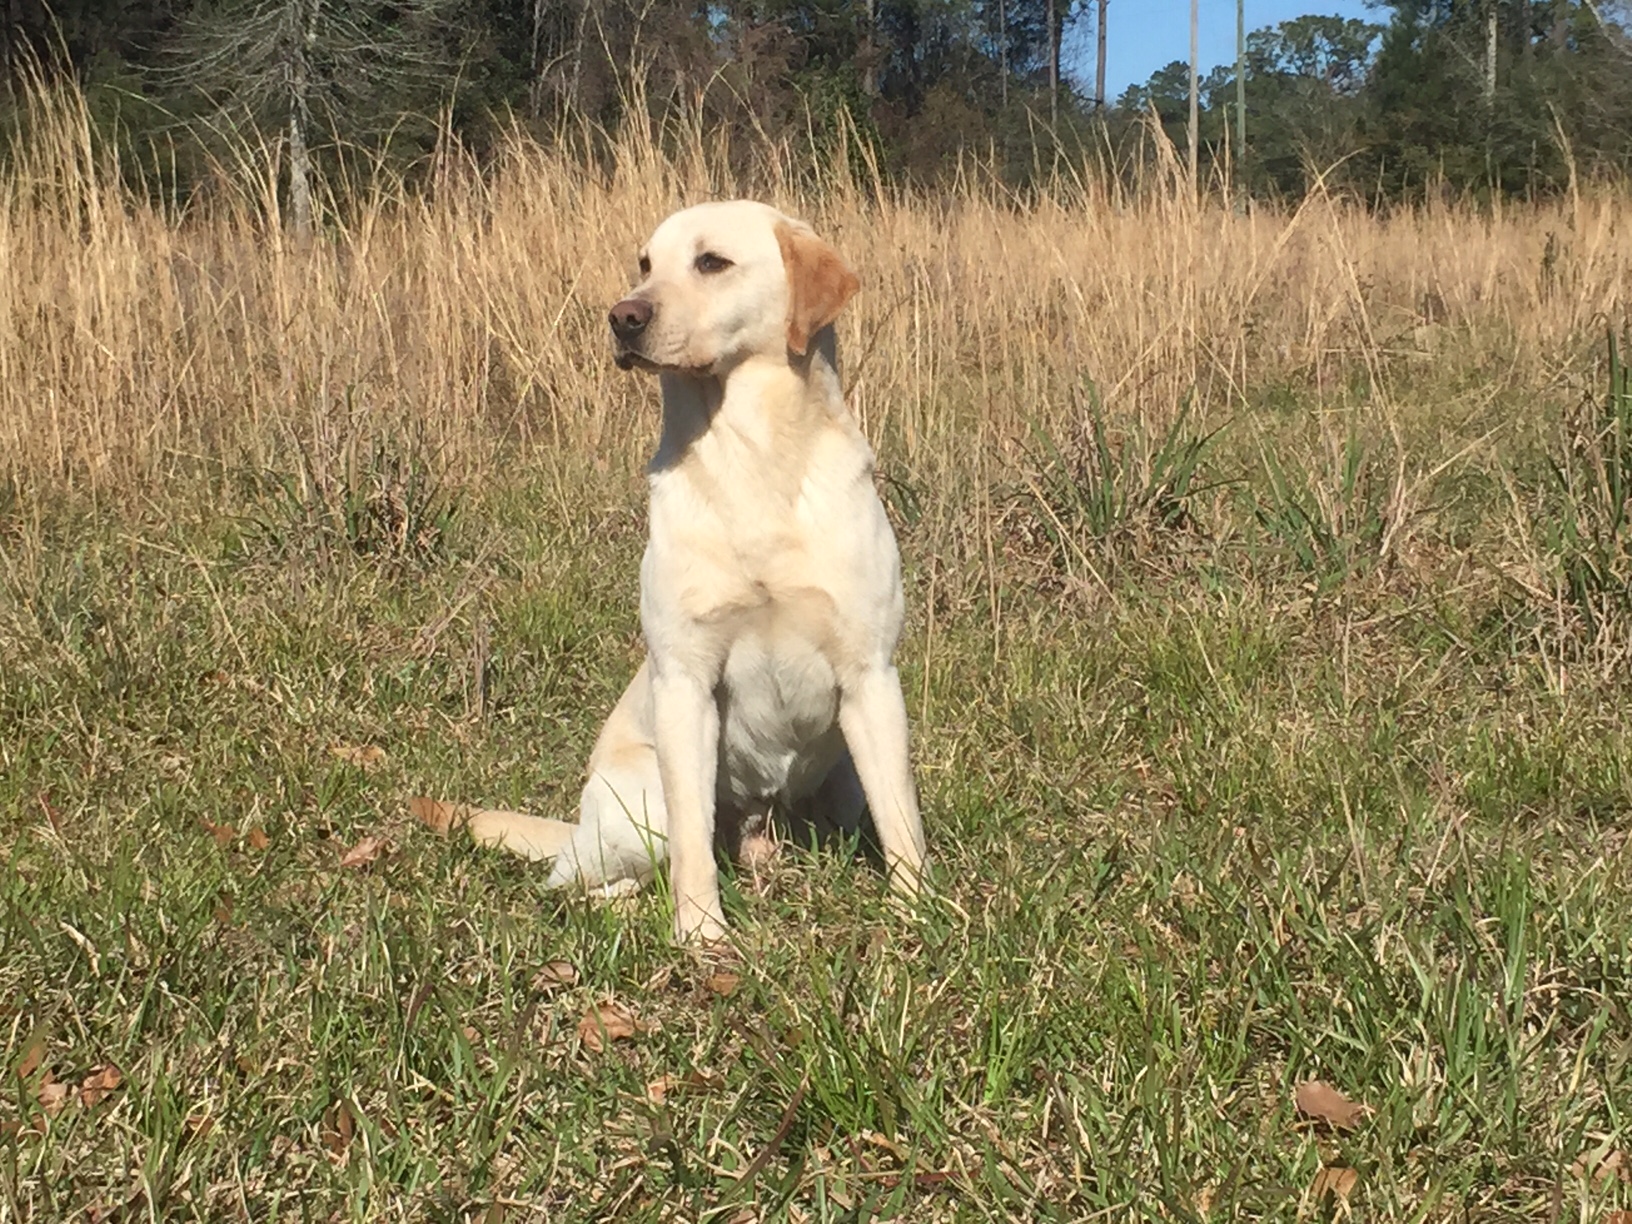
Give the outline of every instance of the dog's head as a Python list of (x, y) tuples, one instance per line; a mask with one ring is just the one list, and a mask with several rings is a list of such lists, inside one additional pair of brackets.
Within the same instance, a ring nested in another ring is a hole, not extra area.
[(804, 225), (765, 205), (747, 201), (702, 204), (673, 214), (658, 227), (639, 254), (639, 284), (609, 312), (617, 363), (624, 369), (636, 367), (699, 374), (722, 374), (749, 356), (805, 356), (813, 338), (833, 321), (860, 283), (839, 254)]

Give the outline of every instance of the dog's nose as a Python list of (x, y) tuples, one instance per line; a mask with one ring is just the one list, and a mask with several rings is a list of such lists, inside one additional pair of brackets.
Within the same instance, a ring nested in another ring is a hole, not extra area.
[(652, 304), (644, 299), (631, 297), (618, 302), (610, 311), (609, 319), (612, 330), (617, 338), (627, 341), (639, 335), (650, 322), (653, 314)]

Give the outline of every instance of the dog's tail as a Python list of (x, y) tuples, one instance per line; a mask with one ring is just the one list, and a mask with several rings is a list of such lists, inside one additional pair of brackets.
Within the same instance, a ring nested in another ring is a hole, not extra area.
[(477, 844), (501, 848), (534, 861), (555, 858), (571, 839), (577, 826), (571, 823), (512, 811), (480, 808), (460, 803), (453, 803), (416, 797), (408, 802), (413, 816), (437, 832), (447, 835), (460, 828), (467, 829)]

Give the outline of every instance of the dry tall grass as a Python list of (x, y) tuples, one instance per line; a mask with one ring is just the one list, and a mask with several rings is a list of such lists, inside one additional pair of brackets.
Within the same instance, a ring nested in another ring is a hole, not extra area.
[(38, 100), (32, 139), (15, 153), (0, 188), (0, 469), (26, 489), (64, 484), (109, 491), (142, 488), (200, 460), (255, 460), (283, 434), (418, 425), (453, 465), (476, 474), (495, 457), (558, 447), (600, 453), (640, 451), (652, 432), (650, 388), (617, 374), (607, 358), (602, 309), (623, 287), (637, 240), (673, 206), (715, 196), (753, 192), (813, 219), (861, 268), (866, 289), (841, 326), (854, 407), (873, 434), (925, 471), (966, 469), (998, 443), (1077, 411), (1072, 391), (1087, 377), (1100, 386), (1112, 417), (1166, 418), (1193, 385), (1209, 413), (1231, 412), (1259, 388), (1297, 382), (1324, 399), (1360, 377), (1386, 415), (1399, 406), (1401, 373), (1433, 363), (1453, 342), (1460, 365), (1483, 370), (1490, 385), (1544, 392), (1628, 306), (1632, 272), (1632, 201), (1614, 194), (1483, 214), (1456, 204), (1380, 217), (1338, 200), (1316, 197), (1292, 214), (1262, 209), (1244, 217), (1157, 188), (1125, 199), (1084, 180), (1063, 179), (1039, 199), (1020, 204), (976, 172), (949, 198), (878, 189), (849, 173), (842, 153), (803, 196), (787, 163), (769, 150), (748, 182), (725, 175), (719, 142), (691, 128), (672, 157), (650, 132), (627, 131), (601, 164), (515, 140), (487, 175), (448, 155), (429, 195), (409, 197), (389, 183), (343, 212), (310, 250), (295, 249), (279, 229), (275, 160), (246, 154), (236, 190), (180, 219), (128, 192), (117, 167), (95, 153), (85, 110), (71, 94)]

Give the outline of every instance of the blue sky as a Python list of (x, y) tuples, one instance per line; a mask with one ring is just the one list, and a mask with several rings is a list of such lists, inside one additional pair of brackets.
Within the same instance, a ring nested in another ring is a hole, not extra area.
[[(1110, 0), (1108, 10), (1107, 94), (1112, 101), (1130, 85), (1144, 82), (1154, 71), (1175, 60), (1189, 60), (1189, 0)], [(1361, 0), (1245, 0), (1246, 24), (1248, 31), (1310, 13), (1362, 18), (1381, 23), (1387, 16), (1387, 10), (1372, 9)], [(1199, 42), (1202, 75), (1218, 64), (1235, 59), (1236, 0), (1200, 0)], [(1094, 67), (1094, 49), (1091, 22), (1079, 22), (1076, 47), (1067, 44), (1073, 76), (1091, 92)]]

